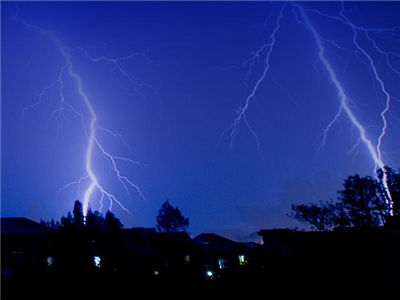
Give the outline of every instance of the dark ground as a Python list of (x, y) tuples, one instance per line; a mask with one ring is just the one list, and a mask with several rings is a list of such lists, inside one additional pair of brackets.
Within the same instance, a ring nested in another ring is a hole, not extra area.
[(193, 278), (189, 276), (175, 276), (170, 278), (136, 277), (126, 275), (106, 277), (86, 276), (82, 274), (63, 274), (55, 276), (32, 275), (11, 279), (2, 279), (1, 286), (1, 299), (7, 300), (32, 299), (44, 300), (51, 299), (72, 299), (76, 300), (85, 299), (127, 299), (142, 298), (151, 299), (169, 297), (181, 299), (205, 298), (210, 299), (249, 298), (275, 299), (399, 299), (400, 294), (398, 284), (393, 280), (389, 280), (383, 276), (381, 280), (355, 277), (351, 274), (327, 274), (323, 276), (316, 276), (288, 274), (281, 273), (274, 276), (259, 274), (244, 274), (240, 276), (220, 278), (209, 280), (202, 278)]

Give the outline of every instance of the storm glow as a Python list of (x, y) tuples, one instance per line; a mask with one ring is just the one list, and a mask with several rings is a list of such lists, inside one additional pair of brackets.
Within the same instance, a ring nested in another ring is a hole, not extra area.
[[(382, 153), (382, 145), (388, 125), (387, 116), (390, 112), (390, 104), (393, 97), (386, 87), (378, 69), (377, 65), (381, 64), (380, 60), (384, 57), (386, 61), (385, 67), (395, 76), (400, 74), (399, 70), (392, 66), (390, 62), (390, 57), (399, 57), (398, 53), (381, 50), (376, 40), (372, 37), (372, 33), (379, 35), (393, 36), (399, 38), (400, 32), (400, 27), (386, 28), (372, 28), (364, 24), (356, 25), (346, 15), (346, 3), (341, 1), (341, 9), (337, 12), (328, 14), (315, 9), (307, 9), (296, 2), (290, 2), (293, 16), (298, 23), (308, 29), (314, 38), (318, 53), (318, 59), (322, 64), (337, 91), (340, 104), (337, 112), (324, 130), (321, 144), (318, 150), (324, 148), (329, 131), (343, 113), (348, 117), (352, 125), (357, 129), (359, 137), (358, 142), (353, 147), (357, 147), (360, 141), (366, 147), (375, 166), (375, 171), (384, 170), (385, 165)], [(326, 55), (327, 51), (324, 42), (340, 50), (366, 58), (364, 63), (368, 66), (370, 74), (377, 84), (379, 90), (384, 96), (384, 105), (379, 114), (381, 119), (380, 134), (374, 142), (369, 136), (365, 127), (354, 112), (357, 108), (357, 104), (347, 94), (337, 75), (334, 67)], [(240, 67), (248, 66), (250, 71), (258, 59), (265, 57), (259, 61), (264, 64), (260, 77), (255, 81), (254, 86), (245, 101), (244, 106), (238, 109), (238, 115), (231, 126), (222, 135), (230, 130), (230, 144), (232, 148), (241, 123), (243, 122), (254, 137), (256, 145), (262, 159), (265, 160), (258, 135), (250, 125), (246, 117), (246, 112), (249, 108), (250, 102), (255, 96), (262, 82), (266, 80), (270, 67), (271, 55), (274, 50), (278, 32), (281, 26), (284, 11), (287, 7), (288, 2), (284, 2), (279, 9), (269, 37), (270, 40), (254, 53), (251, 58), (243, 63)], [(308, 14), (315, 14), (344, 24), (352, 34), (352, 50), (340, 46), (339, 42), (332, 39), (322, 37), (311, 21)], [(381, 54), (377, 62), (365, 47), (359, 43), (359, 34), (364, 34), (369, 43), (372, 44), (372, 50)], [(391, 215), (393, 215), (393, 203), (387, 183), (386, 174), (383, 172), (383, 182), (386, 192)], [(233, 66), (225, 69), (236, 68)]]
[[(16, 3), (16, 14), (12, 20), (20, 22), (27, 27), (49, 38), (55, 45), (65, 61), (65, 65), (61, 69), (57, 80), (43, 90), (39, 95), (39, 101), (23, 109), (23, 115), (31, 108), (37, 105), (41, 104), (43, 95), (51, 88), (57, 84), (59, 87), (60, 105), (58, 109), (54, 110), (53, 114), (63, 118), (64, 109), (70, 109), (82, 119), (82, 126), (87, 138), (87, 143), (85, 157), (85, 163), (86, 175), (82, 177), (77, 181), (68, 184), (60, 189), (62, 190), (76, 184), (80, 185), (82, 181), (89, 180), (89, 185), (84, 193), (83, 200), (83, 211), (85, 216), (90, 206), (91, 200), (95, 191), (100, 192), (100, 212), (103, 207), (103, 201), (106, 196), (109, 200), (109, 210), (112, 210), (113, 203), (117, 203), (125, 212), (132, 214), (117, 198), (114, 194), (106, 190), (99, 181), (93, 169), (93, 154), (95, 146), (100, 150), (102, 155), (110, 161), (111, 165), (111, 169), (120, 183), (122, 184), (129, 197), (131, 196), (128, 186), (133, 187), (144, 200), (145, 198), (139, 187), (128, 178), (121, 173), (117, 165), (117, 160), (138, 164), (132, 160), (124, 157), (115, 156), (105, 150), (97, 137), (97, 129), (103, 130), (114, 137), (120, 137), (126, 146), (131, 147), (125, 142), (123, 137), (99, 126), (96, 112), (91, 100), (85, 92), (81, 76), (75, 71), (73, 62), (72, 53), (75, 51), (82, 51), (93, 63), (103, 60), (111, 63), (115, 65), (119, 71), (133, 83), (135, 83), (128, 74), (122, 69), (118, 63), (119, 61), (128, 59), (139, 54), (134, 53), (126, 57), (121, 57), (114, 59), (110, 59), (103, 56), (99, 58), (90, 57), (86, 50), (80, 47), (76, 47), (72, 49), (64, 46), (60, 40), (51, 32), (39, 27), (27, 23), (24, 19), (19, 16), (19, 9)], [(64, 89), (64, 72), (67, 70), (71, 78), (75, 80), (76, 88), (88, 111), (90, 116), (88, 129), (85, 123), (84, 115), (80, 113), (67, 101), (63, 91)]]
[[(37, 221), (58, 219), (72, 209), (75, 200), (82, 201), (85, 214), (88, 208), (101, 211), (112, 210), (126, 226), (153, 227), (159, 207), (168, 199), (190, 219), (192, 233), (219, 232), (235, 238), (265, 228), (287, 228), (299, 226), (298, 222), (287, 217), (292, 205), (336, 198), (345, 178), (351, 175), (375, 176), (385, 165), (398, 170), (400, 162), (400, 2), (392, 1), (177, 1), (129, 1), (15, 2), (2, 1), (2, 8), (2, 216), (25, 216)], [(388, 205), (392, 208), (392, 198), (386, 185)]]
[[(324, 137), (333, 121), (334, 123), (340, 115), (342, 111), (345, 111), (351, 122), (359, 131), (360, 139), (367, 148), (375, 165), (376, 172), (380, 169), (384, 170), (385, 165), (382, 159), (381, 144), (386, 132), (387, 124), (386, 115), (389, 110), (391, 97), (377, 71), (374, 60), (372, 58), (357, 42), (357, 31), (356, 27), (344, 14), (345, 9), (344, 2), (342, 2), (342, 9), (340, 13), (341, 20), (345, 21), (351, 28), (353, 32), (353, 41), (355, 48), (367, 58), (375, 80), (379, 83), (379, 87), (384, 94), (386, 99), (384, 108), (381, 112), (382, 124), (381, 132), (375, 147), (373, 145), (366, 132), (365, 128), (355, 116), (349, 104), (350, 99), (346, 94), (336, 75), (336, 74), (331, 65), (325, 56), (325, 49), (322, 43), (321, 38), (314, 26), (311, 23), (304, 9), (299, 4), (292, 4), (300, 10), (303, 20), (312, 33), (316, 41), (319, 50), (318, 54), (319, 58), (327, 70), (332, 81), (336, 88), (337, 88), (340, 99), (340, 106), (339, 113), (335, 115), (334, 119), (324, 131)], [(383, 172), (383, 183), (388, 196), (390, 210), (390, 214), (393, 215), (393, 203), (388, 186), (385, 172)], [(387, 31), (393, 31), (397, 28), (390, 29)], [(367, 31), (365, 28), (361, 27), (361, 30)]]

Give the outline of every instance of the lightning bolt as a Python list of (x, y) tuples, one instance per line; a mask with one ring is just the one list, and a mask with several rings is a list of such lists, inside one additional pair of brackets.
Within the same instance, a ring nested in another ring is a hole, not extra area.
[(241, 123), (244, 123), (253, 136), (255, 140), (260, 157), (265, 161), (265, 160), (258, 135), (249, 123), (246, 117), (246, 113), (260, 86), (263, 83), (267, 76), (270, 68), (270, 61), (272, 52), (273, 52), (276, 41), (276, 36), (281, 26), (281, 20), (283, 17), (283, 12), (287, 5), (287, 1), (280, 9), (274, 25), (273, 31), (270, 36), (270, 41), (264, 44), (253, 54), (251, 58), (247, 60), (240, 66), (233, 66), (224, 69), (237, 68), (242, 68), (247, 65), (249, 66), (249, 70), (246, 76), (245, 83), (247, 87), (247, 80), (251, 72), (251, 67), (265, 54), (264, 63), (264, 67), (261, 76), (257, 80), (250, 93), (247, 97), (243, 106), (238, 108), (237, 112), (237, 116), (234, 120), (231, 126), (226, 129), (221, 135), (223, 138), (228, 132), (230, 139), (230, 147), (232, 151), (234, 147), (234, 141), (239, 131)]
[[(330, 62), (326, 56), (326, 50), (323, 44), (323, 40), (318, 32), (311, 22), (304, 8), (298, 4), (292, 2), (292, 5), (299, 10), (305, 25), (311, 32), (315, 40), (318, 50), (318, 56), (323, 65), (328, 73), (331, 80), (337, 90), (340, 101), (340, 107), (338, 112), (333, 119), (328, 125), (324, 131), (323, 143), (325, 143), (327, 134), (331, 127), (338, 119), (343, 111), (358, 131), (360, 137), (359, 142), (363, 142), (375, 164), (375, 173), (379, 169), (384, 170), (385, 165), (382, 159), (381, 145), (387, 129), (387, 122), (386, 115), (390, 108), (390, 103), (391, 97), (385, 86), (385, 85), (377, 70), (375, 62), (365, 49), (358, 42), (358, 30), (368, 33), (368, 30), (362, 27), (358, 27), (348, 19), (344, 13), (344, 4), (342, 1), (342, 8), (338, 17), (328, 15), (328, 17), (335, 19), (350, 27), (353, 33), (353, 37), (352, 41), (357, 51), (366, 57), (374, 79), (379, 83), (380, 88), (386, 97), (384, 109), (380, 113), (383, 125), (375, 147), (367, 133), (365, 128), (355, 115), (350, 104), (350, 99), (347, 95), (334, 70)], [(384, 171), (383, 184), (388, 196), (389, 213), (393, 216), (393, 203), (389, 188), (387, 184), (387, 179)], [(376, 43), (374, 43), (375, 49), (378, 49)], [(380, 52), (383, 54), (388, 55), (387, 53)], [(372, 40), (369, 35), (369, 40)]]
[[(382, 58), (389, 70), (396, 76), (400, 76), (400, 72), (392, 62), (392, 58), (400, 59), (400, 53), (384, 50), (379, 44), (376, 36), (384, 38), (391, 43), (392, 38), (399, 39), (400, 27), (386, 28), (372, 28), (365, 25), (360, 17), (361, 25), (354, 24), (346, 14), (345, 3), (341, 2), (341, 9), (333, 14), (327, 14), (315, 9), (307, 9), (295, 2), (290, 2), (292, 6), (291, 12), (296, 22), (305, 27), (311, 34), (318, 50), (318, 58), (314, 64), (314, 69), (317, 73), (317, 64), (322, 64), (323, 67), (336, 90), (339, 103), (339, 107), (333, 118), (324, 129), (322, 135), (322, 141), (317, 151), (321, 151), (327, 141), (328, 135), (334, 124), (339, 123), (339, 119), (343, 115), (347, 116), (358, 135), (357, 142), (348, 153), (352, 152), (361, 145), (365, 146), (374, 164), (374, 172), (378, 178), (378, 169), (384, 170), (385, 164), (383, 160), (382, 146), (389, 124), (388, 119), (389, 115), (397, 120), (396, 116), (392, 116), (390, 111), (392, 100), (396, 98), (392, 96), (378, 67), (382, 64)], [(362, 104), (358, 100), (350, 98), (346, 92), (336, 71), (327, 55), (327, 46), (336, 48), (339, 52), (347, 53), (345, 68), (343, 72), (347, 72), (347, 64), (352, 54), (369, 69), (369, 73), (376, 84), (376, 91), (383, 95), (383, 108), (379, 113), (382, 124), (379, 128), (379, 135), (375, 141), (370, 137), (367, 130), (369, 127), (363, 125), (356, 113), (357, 107)], [(238, 133), (241, 124), (243, 123), (254, 137), (256, 145), (262, 159), (264, 160), (259, 137), (249, 123), (246, 114), (258, 90), (269, 74), (270, 62), (285, 9), (289, 1), (281, 6), (274, 22), (274, 28), (269, 35), (269, 40), (265, 43), (245, 61), (240, 65), (233, 65), (223, 70), (240, 69), (248, 66), (249, 70), (246, 74), (244, 82), (247, 88), (249, 84), (249, 79), (253, 66), (263, 57), (263, 71), (256, 81), (243, 106), (238, 109), (237, 116), (230, 127), (223, 132), (221, 138), (229, 134), (231, 151), (234, 145), (234, 140)], [(308, 15), (312, 13), (327, 18), (347, 27), (352, 35), (351, 46), (344, 46), (339, 42), (322, 36), (311, 21)], [(387, 202), (391, 215), (393, 215), (393, 202), (387, 182), (386, 173), (382, 180), (387, 196)], [(365, 44), (360, 42), (361, 34), (364, 39), (381, 58), (378, 62)], [(266, 20), (271, 20), (271, 13)]]
[[(82, 78), (77, 72), (74, 67), (72, 54), (77, 51), (83, 53), (85, 57), (94, 63), (99, 62), (104, 62), (112, 64), (118, 72), (127, 79), (138, 93), (138, 87), (146, 86), (154, 88), (147, 84), (138, 82), (132, 75), (121, 66), (121, 62), (132, 58), (138, 56), (147, 58), (144, 53), (133, 53), (125, 57), (113, 58), (109, 58), (104, 56), (98, 57), (91, 56), (86, 49), (80, 47), (70, 48), (66, 47), (52, 32), (28, 23), (23, 19), (19, 17), (19, 8), (16, 3), (16, 13), (13, 20), (21, 23), (27, 27), (49, 38), (54, 44), (64, 60), (64, 64), (57, 79), (51, 84), (46, 87), (37, 95), (38, 101), (30, 105), (23, 109), (23, 115), (29, 110), (43, 103), (43, 96), (51, 89), (58, 86), (59, 90), (60, 103), (58, 108), (54, 110), (50, 118), (55, 118), (58, 124), (57, 139), (59, 135), (60, 123), (61, 118), (68, 120), (65, 115), (65, 110), (69, 109), (81, 119), (87, 142), (85, 157), (85, 166), (86, 174), (76, 181), (71, 182), (64, 186), (59, 191), (66, 189), (74, 185), (78, 185), (78, 195), (80, 192), (80, 187), (83, 181), (89, 181), (89, 184), (84, 193), (83, 200), (83, 209), (85, 216), (94, 194), (96, 191), (100, 193), (100, 211), (103, 207), (103, 199), (108, 198), (110, 204), (109, 209), (111, 210), (114, 203), (130, 215), (131, 213), (117, 198), (117, 197), (102, 186), (94, 171), (93, 164), (94, 149), (98, 149), (103, 156), (109, 161), (111, 168), (117, 179), (121, 184), (130, 198), (131, 198), (130, 188), (133, 188), (140, 196), (143, 200), (147, 200), (138, 185), (134, 184), (129, 178), (123, 175), (118, 166), (118, 161), (121, 161), (136, 165), (144, 165), (140, 163), (124, 157), (112, 155), (100, 142), (98, 136), (98, 130), (118, 139), (132, 152), (130, 146), (121, 134), (117, 134), (99, 125), (97, 114), (91, 100), (85, 91)], [(83, 114), (78, 111), (72, 104), (67, 101), (64, 90), (66, 74), (75, 81), (77, 91), (85, 106), (90, 116), (88, 126)]]

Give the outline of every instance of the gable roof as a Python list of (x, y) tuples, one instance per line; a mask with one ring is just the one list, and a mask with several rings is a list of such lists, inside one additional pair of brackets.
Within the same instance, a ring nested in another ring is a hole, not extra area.
[(45, 226), (34, 221), (23, 217), (11, 217), (9, 218), (1, 218), (1, 225), (0, 230), (1, 234), (34, 234), (47, 233), (51, 230)]
[(236, 242), (226, 238), (213, 233), (203, 233), (193, 238), (193, 241), (198, 245), (202, 247), (204, 251), (227, 252), (245, 252), (249, 250), (245, 245)]

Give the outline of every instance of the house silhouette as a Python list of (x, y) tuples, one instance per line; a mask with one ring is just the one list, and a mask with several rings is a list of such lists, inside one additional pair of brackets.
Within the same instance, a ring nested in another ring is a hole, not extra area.
[[(90, 229), (68, 230), (54, 230), (25, 218), (1, 218), (2, 266), (2, 293), (11, 294), (10, 299), (24, 299), (33, 295), (52, 299), (61, 290), (77, 291), (74, 299), (94, 299), (122, 298), (134, 286), (136, 291), (150, 293), (154, 296), (173, 295), (185, 289), (201, 291), (205, 296), (231, 292), (237, 296), (237, 291), (246, 291), (247, 295), (252, 291), (263, 291), (272, 297), (277, 294), (290, 298), (306, 295), (308, 299), (318, 299), (329, 291), (329, 297), (342, 298), (344, 293), (351, 299), (396, 299), (400, 297), (400, 290), (397, 284), (400, 280), (400, 230), (395, 227), (383, 227), (363, 230), (347, 228), (326, 232), (305, 232), (286, 229), (260, 230), (259, 234), (263, 240), (262, 245), (246, 245), (212, 233), (202, 233), (192, 238), (185, 232), (166, 233), (158, 232), (153, 228), (129, 228), (112, 232)], [(99, 287), (99, 289), (90, 289), (86, 287)], [(105, 291), (112, 294), (107, 298)], [(113, 294), (120, 292), (119, 297)]]

